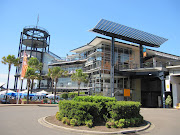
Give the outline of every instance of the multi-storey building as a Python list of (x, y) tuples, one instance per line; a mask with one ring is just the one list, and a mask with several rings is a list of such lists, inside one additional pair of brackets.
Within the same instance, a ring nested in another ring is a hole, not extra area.
[[(169, 69), (171, 69), (174, 67), (169, 67), (169, 65), (180, 65), (180, 57), (173, 55), (157, 51), (150, 49), (144, 49), (143, 68), (140, 68), (139, 55), (139, 46), (134, 44), (129, 44), (121, 42), (116, 41), (114, 53), (115, 57), (115, 61), (114, 90), (114, 96), (119, 100), (126, 100), (141, 101), (142, 105), (150, 107), (156, 107), (161, 106), (161, 81), (159, 78), (159, 73), (164, 72), (165, 77), (170, 75)], [(102, 92), (104, 96), (111, 96), (110, 73), (111, 68), (110, 63), (110, 59), (111, 55), (110, 51), (111, 45), (111, 41), (112, 40), (100, 37), (95, 37), (91, 42), (84, 46), (78, 48), (71, 51), (76, 54), (66, 57), (66, 61), (49, 64), (49, 66), (59, 66), (68, 71), (70, 74), (75, 72), (75, 70), (80, 68), (89, 75), (89, 80), (88, 84), (81, 84), (81, 89), (86, 90), (90, 92), (90, 94), (94, 93), (98, 93)], [(64, 78), (59, 78), (58, 85), (58, 89), (69, 90), (77, 90), (77, 83), (72, 81), (70, 77), (66, 77)], [(130, 96), (124, 96), (124, 89), (130, 89)], [(172, 92), (167, 92), (167, 96), (169, 93), (172, 97)]]
[[(43, 69), (41, 72), (42, 77), (47, 74), (49, 68), (55, 66), (59, 66), (63, 69), (68, 71), (69, 75), (68, 77), (62, 77), (58, 79), (57, 90), (62, 91), (68, 91), (77, 90), (78, 88), (77, 82), (73, 82), (71, 79), (71, 74), (76, 72), (76, 69), (81, 69), (89, 75), (88, 83), (81, 83), (80, 90), (86, 90), (90, 94), (101, 93), (105, 96), (114, 96), (119, 100), (127, 100), (140, 101), (144, 107), (165, 107), (165, 99), (169, 94), (173, 99), (173, 106), (175, 107), (180, 101), (180, 57), (173, 55), (146, 48), (145, 46), (158, 47), (167, 40), (163, 38), (122, 25), (105, 20), (102, 19), (92, 31), (112, 37), (112, 39), (100, 37), (96, 37), (86, 45), (82, 46), (71, 51), (74, 55), (68, 55), (64, 58), (58, 56), (49, 51), (50, 34), (46, 30), (36, 27), (26, 27), (21, 34), (18, 57), (23, 57), (23, 51), (25, 50), (29, 57), (37, 57), (43, 64)], [(50, 79), (45, 78), (37, 83), (36, 88), (44, 88), (48, 90), (52, 85)], [(15, 86), (17, 89), (17, 77), (21, 69), (17, 68), (15, 82)], [(127, 41), (133, 42), (133, 43), (114, 41), (114, 38), (118, 38)]]

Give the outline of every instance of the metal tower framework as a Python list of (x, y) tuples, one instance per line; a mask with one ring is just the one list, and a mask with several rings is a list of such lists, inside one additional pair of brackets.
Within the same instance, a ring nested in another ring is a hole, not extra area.
[[(24, 27), (22, 32), (21, 32), (19, 45), (18, 54), (19, 59), (20, 57), (20, 61), (22, 64), (23, 56), (23, 51), (26, 51), (28, 58), (35, 57), (39, 59), (40, 62), (43, 62), (43, 54), (44, 52), (48, 52), (49, 54), (50, 37), (49, 32), (43, 28), (36, 26), (26, 26), (28, 27)], [(14, 89), (17, 90), (18, 77), (20, 76), (21, 66), (16, 68), (15, 80), (14, 85)], [(40, 58), (38, 58), (38, 54), (40, 54)], [(24, 83), (21, 83), (21, 90), (22, 88), (22, 84)]]

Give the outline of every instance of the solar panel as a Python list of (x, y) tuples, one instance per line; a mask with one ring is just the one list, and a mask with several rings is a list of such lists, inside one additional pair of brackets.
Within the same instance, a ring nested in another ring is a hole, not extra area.
[(127, 27), (127, 26), (112, 22), (113, 21), (104, 20), (106, 19), (101, 19), (99, 23), (91, 30), (89, 31), (91, 31), (108, 36), (110, 36), (116, 38), (117, 38), (128, 41), (140, 44), (153, 47), (161, 47), (159, 46), (168, 40), (168, 39), (151, 34), (146, 32), (129, 27)]

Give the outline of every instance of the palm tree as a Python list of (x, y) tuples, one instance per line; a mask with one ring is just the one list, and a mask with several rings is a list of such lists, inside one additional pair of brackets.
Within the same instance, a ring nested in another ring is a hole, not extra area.
[(29, 93), (30, 81), (33, 81), (35, 78), (36, 80), (36, 78), (38, 75), (38, 73), (36, 73), (36, 69), (29, 67), (28, 67), (26, 72), (25, 77), (27, 80), (27, 86), (28, 90), (27, 95), (27, 104), (29, 104)]
[[(12, 65), (17, 66), (21, 65), (20, 64), (20, 59), (15, 57), (14, 55), (8, 55), (7, 57), (3, 56), (5, 57), (2, 57), (2, 61), (1, 62), (6, 65), (7, 63), (8, 65), (8, 75), (7, 84), (7, 88), (6, 95), (8, 93), (9, 81), (9, 79), (11, 68)], [(7, 102), (7, 95), (6, 97), (6, 104)]]
[(8, 90), (9, 83), (9, 79), (11, 68), (12, 65), (17, 66), (19, 66), (20, 62), (20, 59), (15, 57), (14, 55), (8, 55), (6, 58), (5, 56), (3, 57), (1, 62), (6, 65), (7, 63), (8, 65), (8, 77), (7, 84), (7, 88)]
[[(52, 81), (52, 85), (55, 80), (55, 85), (54, 98), (54, 103), (55, 101), (56, 93), (56, 89), (58, 81), (58, 77), (59, 78), (63, 76), (67, 76), (67, 71), (65, 71), (59, 67), (54, 67), (51, 69), (49, 69), (48, 75), (51, 79)], [(53, 89), (53, 86), (52, 87)]]
[(53, 86), (54, 80), (53, 69), (49, 68), (48, 71), (47, 77), (48, 76), (50, 79), (51, 77), (51, 83), (52, 93), (53, 95)]
[[(41, 69), (42, 71), (43, 64), (39, 62), (40, 61), (36, 58), (33, 57), (29, 59), (28, 62), (28, 66), (35, 69), (36, 71), (34, 72), (39, 73), (40, 73)], [(40, 80), (41, 76), (40, 75), (38, 76), (33, 76), (35, 77), (30, 79), (32, 80), (31, 83), (31, 94), (32, 92), (33, 87), (34, 83), (35, 78), (36, 79)]]
[(81, 82), (87, 83), (88, 81), (88, 76), (85, 72), (84, 74), (82, 69), (76, 69), (76, 73), (73, 73), (71, 77), (72, 81), (76, 81), (78, 84), (78, 95), (79, 97), (79, 93)]

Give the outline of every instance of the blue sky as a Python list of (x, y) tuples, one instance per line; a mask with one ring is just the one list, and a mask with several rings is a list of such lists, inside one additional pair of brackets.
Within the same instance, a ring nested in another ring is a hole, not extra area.
[[(1, 41), (0, 44), (1, 48), (0, 57), (1, 58), (10, 54), (17, 56), (20, 36), (20, 33), (23, 29), (23, 27), (31, 25), (36, 25), (37, 21), (37, 17), (39, 13), (39, 22), (38, 26), (40, 26), (48, 30), (51, 36), (50, 51), (51, 51), (60, 56), (66, 56), (67, 52), (69, 54), (71, 53), (69, 51), (80, 46), (84, 45), (92, 40), (96, 36), (102, 36), (88, 31), (88, 30), (94, 27), (102, 18), (147, 32), (169, 39), (159, 48), (155, 50), (157, 50), (172, 54), (179, 56), (180, 46), (179, 40), (180, 38), (180, 1), (178, 0), (118, 0), (33, 0), (29, 1), (23, 0), (0, 0), (0, 37)], [(0, 64), (0, 82), (6, 82), (8, 69), (7, 65)], [(14, 81), (13, 76), (15, 72), (15, 68), (12, 68), (11, 73), (10, 87), (12, 88)]]

